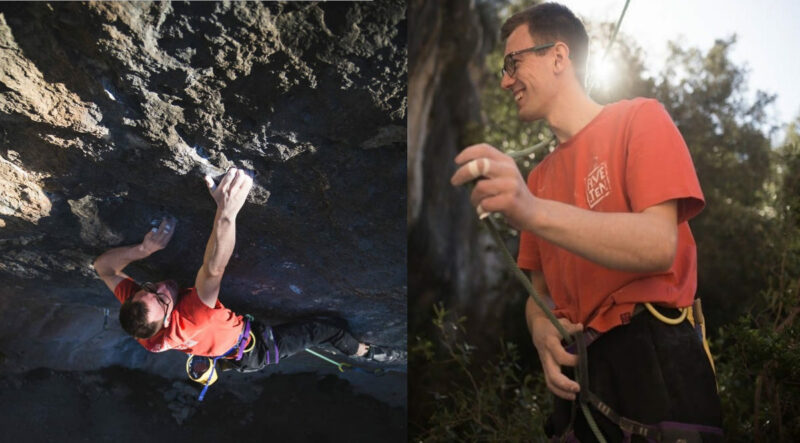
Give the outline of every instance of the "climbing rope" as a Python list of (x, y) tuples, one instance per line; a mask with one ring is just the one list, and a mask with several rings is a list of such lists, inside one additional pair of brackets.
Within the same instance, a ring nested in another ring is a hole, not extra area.
[(348, 364), (343, 362), (337, 362), (327, 357), (308, 348), (305, 348), (305, 350), (313, 355), (318, 357), (334, 365), (338, 368), (340, 372), (344, 372), (344, 368), (352, 366)]
[(338, 362), (312, 350), (308, 348), (305, 348), (305, 352), (306, 351), (315, 356), (334, 365), (338, 368), (340, 372), (344, 372), (346, 369), (378, 376), (384, 375), (388, 372), (401, 372), (403, 371), (389, 370), (379, 368), (370, 371), (360, 367), (354, 366), (344, 362)]
[[(615, 41), (623, 19), (627, 10), (630, 0), (626, 0), (626, 2), (621, 13), (612, 33), (612, 35), (605, 49), (600, 63), (602, 64), (606, 59), (614, 42)], [(589, 77), (590, 82), (587, 86), (587, 94), (590, 94), (593, 88), (594, 84), (594, 78)]]
[[(567, 345), (571, 344), (576, 340), (580, 342), (578, 348), (579, 365), (575, 369), (577, 380), (588, 380), (588, 371), (587, 360), (585, 350), (585, 343), (582, 347), (583, 340), (582, 333), (578, 332), (574, 338), (566, 331), (558, 320), (536, 291), (530, 281), (516, 263), (514, 259), (506, 247), (500, 234), (490, 216), (483, 219), (484, 225), (489, 231), (501, 250), (501, 254), (506, 264), (513, 272), (516, 278), (521, 282), (528, 292), (529, 296), (539, 307), (558, 331)], [(603, 443), (606, 441), (589, 410), (585, 400), (581, 396), (580, 406), (588, 425), (599, 442)]]
[(681, 313), (677, 318), (669, 318), (658, 312), (652, 304), (648, 302), (645, 302), (644, 305), (649, 312), (656, 318), (664, 323), (671, 325), (677, 325), (683, 322), (687, 317), (689, 311), (688, 307), (680, 309)]

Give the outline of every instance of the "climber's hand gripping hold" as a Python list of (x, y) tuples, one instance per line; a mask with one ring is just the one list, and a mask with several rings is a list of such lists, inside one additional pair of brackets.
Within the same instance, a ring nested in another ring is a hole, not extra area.
[(231, 168), (223, 177), (217, 186), (209, 175), (205, 177), (206, 185), (219, 210), (223, 215), (234, 219), (244, 204), (249, 193), (253, 185), (253, 178), (244, 170), (235, 168)]
[(154, 227), (145, 234), (142, 243), (129, 246), (114, 248), (101, 255), (94, 261), (93, 265), (98, 275), (112, 292), (120, 282), (128, 277), (122, 270), (131, 262), (143, 259), (166, 247), (175, 232), (177, 221), (174, 217), (164, 217), (158, 227)]
[(210, 308), (215, 308), (218, 297), (223, 274), (235, 247), (236, 229), (236, 217), (244, 204), (253, 184), (252, 177), (245, 171), (231, 167), (225, 175), (217, 185), (209, 175), (205, 177), (206, 185), (217, 206), (212, 232), (206, 247), (203, 264), (197, 274), (195, 284), (200, 300)]
[(173, 236), (178, 221), (173, 217), (164, 217), (158, 227), (154, 227), (145, 234), (142, 244), (142, 249), (146, 252), (148, 256), (155, 252), (165, 248)]

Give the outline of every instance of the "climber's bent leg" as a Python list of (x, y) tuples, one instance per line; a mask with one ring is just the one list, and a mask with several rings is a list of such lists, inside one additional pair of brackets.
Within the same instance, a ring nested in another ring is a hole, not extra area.
[(273, 332), (278, 348), (281, 359), (302, 352), (305, 348), (319, 344), (328, 343), (346, 355), (355, 355), (359, 349), (359, 341), (352, 336), (347, 329), (344, 321), (339, 325), (336, 321), (327, 319), (315, 319), (313, 320), (292, 322), (278, 325), (272, 327)]

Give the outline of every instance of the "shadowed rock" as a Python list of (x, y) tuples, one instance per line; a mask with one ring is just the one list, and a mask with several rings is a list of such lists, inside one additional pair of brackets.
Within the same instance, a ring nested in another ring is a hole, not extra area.
[[(226, 272), (220, 300), (235, 311), (277, 320), (330, 312), (347, 319), (356, 337), (401, 348), (406, 346), (405, 189), (406, 47), (404, 1), (369, 3), (325, 4), (135, 2), (1, 4), (0, 9), (0, 288), (0, 350), (3, 370), (23, 371), (38, 365), (63, 370), (91, 370), (114, 364), (181, 378), (183, 354), (150, 355), (122, 332), (116, 319), (119, 305), (90, 268), (93, 258), (112, 246), (139, 242), (153, 222), (168, 214), (178, 218), (177, 231), (168, 248), (126, 269), (139, 280), (175, 279), (184, 286), (193, 286), (216, 208), (203, 183), (203, 174), (219, 175), (232, 166), (254, 170), (256, 185), (238, 220), (237, 247)], [(303, 358), (300, 364), (283, 367), (289, 371), (313, 370), (327, 363)]]

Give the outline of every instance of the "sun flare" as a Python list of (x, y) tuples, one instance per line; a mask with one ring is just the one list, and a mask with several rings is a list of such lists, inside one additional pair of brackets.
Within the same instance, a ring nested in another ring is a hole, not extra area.
[(590, 84), (594, 89), (599, 90), (607, 91), (615, 86), (618, 72), (618, 68), (617, 64), (613, 58), (608, 57), (603, 60), (599, 58), (593, 60), (590, 64), (589, 76), (590, 80)]

